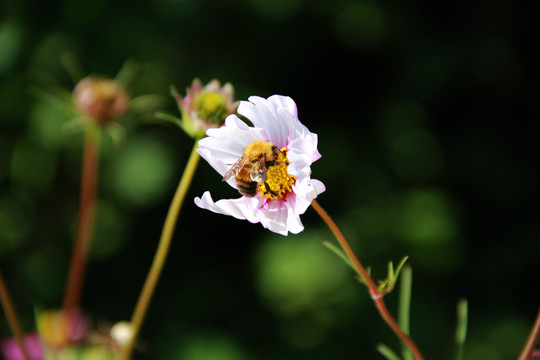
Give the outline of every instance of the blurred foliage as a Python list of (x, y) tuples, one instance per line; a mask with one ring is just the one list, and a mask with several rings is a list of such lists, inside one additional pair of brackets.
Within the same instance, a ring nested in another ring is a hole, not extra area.
[[(384, 278), (387, 262), (407, 255), (414, 270), (410, 332), (427, 358), (452, 359), (456, 299), (468, 298), (470, 320), (464, 359), (506, 359), (518, 355), (540, 301), (530, 285), (540, 283), (538, 267), (538, 123), (532, 109), (537, 93), (532, 74), (534, 10), (508, 0), (453, 3), (441, 10), (438, 3), (364, 0), (171, 0), (139, 1), (5, 0), (0, 3), (0, 263), (12, 291), (25, 330), (32, 330), (33, 306), (56, 307), (61, 301), (77, 213), (82, 137), (64, 126), (69, 117), (49, 102), (31, 94), (32, 86), (45, 83), (72, 91), (74, 73), (114, 76), (128, 58), (136, 61), (140, 68), (127, 88), (132, 95), (157, 94), (169, 99), (162, 110), (177, 113), (168, 86), (184, 89), (197, 76), (205, 83), (214, 78), (234, 84), (237, 99), (245, 100), (250, 95), (288, 94), (297, 102), (301, 121), (318, 135), (322, 159), (313, 165), (313, 177), (322, 180), (328, 188), (319, 200), (349, 238), (359, 258), (372, 267), (375, 278)], [(139, 359), (380, 359), (374, 346), (381, 341), (396, 349), (396, 340), (377, 316), (364, 287), (356, 283), (350, 270), (319, 243), (333, 238), (310, 209), (303, 217), (305, 233), (284, 238), (266, 233), (261, 227), (199, 210), (188, 199), (182, 211), (172, 251), (141, 335)], [(102, 139), (96, 236), (82, 307), (98, 322), (128, 320), (148, 270), (169, 202), (193, 143), (175, 127), (156, 123), (151, 113), (122, 120), (126, 138), (116, 148), (109, 137)], [(190, 193), (194, 197), (211, 188), (215, 198), (236, 196), (206, 164), (201, 163)], [(69, 52), (80, 62), (80, 70), (67, 71), (65, 60)], [(5, 318), (1, 318), (0, 336), (10, 336)], [(390, 309), (396, 313), (396, 299), (393, 293), (387, 297)]]

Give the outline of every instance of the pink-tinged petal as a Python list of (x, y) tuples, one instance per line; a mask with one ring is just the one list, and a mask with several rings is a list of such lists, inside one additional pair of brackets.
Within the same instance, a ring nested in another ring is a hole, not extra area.
[(223, 86), (222, 91), (222, 93), (228, 102), (232, 103), (233, 101), (234, 93), (234, 89), (231, 83), (227, 83)]
[(271, 103), (275, 104), (276, 108), (283, 107), (287, 108), (290, 113), (293, 117), (298, 118), (297, 106), (296, 105), (293, 99), (287, 96), (277, 95), (273, 95), (268, 98), (268, 99)]
[(321, 154), (318, 152), (317, 148), (318, 142), (318, 138), (316, 134), (310, 133), (289, 142), (289, 150), (292, 150), (298, 153), (302, 153), (308, 155), (309, 155), (311, 163), (321, 158)]
[[(22, 352), (17, 341), (13, 338), (0, 339), (0, 353), (3, 359), (10, 360), (25, 360)], [(39, 337), (36, 333), (24, 335), (23, 340), (25, 347), (31, 360), (43, 360), (43, 353)]]
[(294, 234), (298, 234), (304, 230), (304, 227), (302, 223), (298, 214), (291, 210), (288, 217), (287, 222), (287, 227), (290, 233)]
[(276, 110), (281, 117), (286, 123), (288, 128), (288, 140), (289, 142), (293, 141), (297, 139), (304, 139), (307, 137), (315, 136), (315, 149), (316, 147), (316, 135), (310, 132), (309, 129), (300, 122), (298, 116), (297, 108), (295, 103), (290, 97), (278, 95), (274, 95), (268, 98), (269, 102), (273, 103), (276, 108)]
[(287, 153), (287, 157), (290, 162), (287, 169), (288, 173), (295, 176), (300, 179), (305, 177), (309, 178), (311, 171), (311, 167), (310, 167), (312, 163), (310, 154), (303, 152), (293, 148), (290, 148), (289, 152)]
[(214, 79), (205, 86), (204, 89), (206, 91), (216, 92), (220, 92), (221, 88), (221, 86), (220, 82), (216, 79)]
[(192, 92), (197, 93), (201, 92), (203, 88), (203, 85), (199, 78), (195, 78), (192, 82), (191, 89)]
[(302, 181), (297, 181), (293, 188), (293, 192), (295, 195), (296, 209), (299, 214), (303, 214), (311, 204), (312, 201), (321, 193), (325, 191), (325, 187), (323, 183), (317, 180), (313, 179), (305, 179)]
[(239, 102), (233, 102), (234, 89), (229, 82), (222, 87), (220, 82), (215, 79), (211, 81), (203, 87), (202, 82), (198, 79), (194, 79), (191, 86), (187, 88), (185, 97), (173, 91), (172, 95), (177, 100), (182, 116), (180, 123), (182, 129), (188, 133), (191, 137), (198, 138), (208, 129), (222, 126), (227, 116), (235, 112)]
[(256, 204), (259, 201), (255, 198), (242, 197), (237, 199), (225, 199), (214, 202), (208, 190), (206, 191), (201, 198), (195, 198), (194, 200), (196, 205), (201, 208), (225, 215), (229, 215), (242, 220), (247, 220), (252, 223), (256, 223), (260, 221), (255, 214)]
[(259, 219), (264, 228), (266, 228), (276, 233), (286, 236), (288, 233), (287, 222), (288, 210), (286, 206), (283, 202), (279, 201), (270, 201), (266, 206), (262, 208), (258, 211)]
[(292, 234), (297, 234), (304, 230), (304, 227), (300, 219), (300, 214), (304, 213), (307, 208), (306, 206), (302, 211), (299, 207), (300, 204), (303, 200), (292, 193), (287, 199), (287, 208), (288, 212), (287, 221), (287, 228)]
[(281, 148), (287, 145), (287, 140), (289, 132), (289, 129), (286, 124), (278, 113), (274, 105), (270, 103), (265, 99), (257, 96), (249, 96), (249, 102), (241, 101), (238, 109), (238, 113), (242, 114), (252, 122), (255, 127), (264, 129), (268, 140), (273, 141), (275, 145)]
[(310, 187), (310, 192), (309, 192), (311, 199), (312, 200), (316, 198), (319, 194), (323, 193), (326, 189), (325, 185), (319, 180), (315, 179), (310, 179), (309, 183)]

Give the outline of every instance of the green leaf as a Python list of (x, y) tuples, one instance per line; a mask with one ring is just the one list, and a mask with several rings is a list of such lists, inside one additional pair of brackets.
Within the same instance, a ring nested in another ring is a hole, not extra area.
[(120, 145), (125, 138), (125, 130), (123, 126), (116, 122), (111, 122), (106, 128), (106, 132), (111, 138), (114, 146), (117, 147)]
[(60, 56), (60, 61), (66, 70), (74, 84), (77, 84), (80, 80), (84, 78), (85, 73), (83, 69), (82, 65), (75, 53), (71, 51), (64, 51)]
[(389, 282), (393, 282), (394, 278), (394, 273), (393, 262), (389, 260), (387, 269), (388, 273), (388, 279), (391, 281)]
[(408, 258), (408, 256), (406, 256), (402, 258), (399, 263), (396, 271), (394, 273), (393, 265), (391, 266), (392, 270), (392, 277), (390, 281), (390, 291), (395, 287), (395, 283), (396, 285), (400, 273), (404, 265)]
[(31, 95), (56, 108), (61, 111), (69, 118), (76, 116), (76, 111), (73, 102), (72, 98), (71, 93), (57, 87), (43, 85), (45, 86), (30, 86), (28, 90)]
[(124, 63), (119, 71), (115, 77), (116, 82), (117, 81), (126, 89), (129, 85), (135, 76), (139, 69), (139, 66), (137, 62), (131, 59), (127, 59)]
[(182, 125), (181, 119), (167, 113), (161, 112), (157, 112), (155, 115), (156, 118), (167, 122), (172, 123), (178, 126), (182, 127), (181, 123)]
[[(399, 300), (398, 318), (398, 322), (401, 328), (405, 334), (409, 335), (410, 308), (412, 289), (412, 270), (410, 266), (408, 266), (403, 268), (403, 272), (401, 278)], [(402, 345), (402, 353), (403, 359), (408, 360), (413, 360), (413, 356), (410, 350), (406, 345)], [(398, 267), (398, 272), (402, 270), (403, 265), (405, 262), (406, 258), (404, 258)]]
[(164, 106), (166, 102), (165, 97), (161, 95), (150, 94), (148, 95), (144, 95), (138, 96), (132, 99), (130, 105), (131, 110), (138, 112), (142, 112), (150, 110), (159, 108)]
[(392, 291), (395, 286), (401, 270), (409, 256), (405, 256), (405, 257), (401, 259), (398, 265), (397, 270), (394, 270), (393, 262), (389, 261), (387, 270), (388, 272), (387, 277), (383, 280), (379, 281), (379, 285), (378, 288), (381, 293), (386, 294)]
[(376, 348), (386, 359), (391, 360), (401, 360), (401, 359), (395, 352), (385, 345), (383, 344), (378, 344)]
[(462, 360), (463, 358), (464, 347), (466, 339), (467, 328), (468, 318), (468, 304), (466, 299), (460, 299), (457, 304), (457, 324), (456, 328), (455, 339), (457, 346), (456, 356), (456, 360)]
[(322, 244), (325, 246), (340, 258), (354, 271), (361, 277), (359, 272), (358, 271), (354, 266), (350, 260), (341, 249), (340, 249), (332, 243), (327, 241), (323, 241)]

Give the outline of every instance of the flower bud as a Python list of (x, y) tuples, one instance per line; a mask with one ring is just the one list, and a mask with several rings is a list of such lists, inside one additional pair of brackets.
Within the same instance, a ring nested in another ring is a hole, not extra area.
[(78, 342), (84, 339), (90, 328), (89, 320), (77, 309), (70, 309), (68, 310), (62, 310), (58, 311), (52, 310), (47, 311), (38, 315), (37, 322), (39, 335), (46, 345), (54, 349), (59, 349), (72, 343)]
[(181, 126), (190, 136), (197, 137), (201, 137), (210, 128), (220, 127), (224, 122), (227, 116), (234, 113), (238, 106), (239, 102), (233, 102), (234, 90), (233, 86), (229, 82), (222, 86), (220, 82), (214, 79), (204, 87), (199, 79), (194, 79), (190, 88), (187, 89), (185, 98), (176, 92), (172, 92), (182, 113)]
[(76, 108), (83, 114), (94, 118), (100, 125), (104, 125), (111, 121), (123, 115), (128, 110), (130, 103), (130, 97), (122, 86), (116, 80), (90, 76), (81, 80), (76, 86), (73, 92), (73, 96)]

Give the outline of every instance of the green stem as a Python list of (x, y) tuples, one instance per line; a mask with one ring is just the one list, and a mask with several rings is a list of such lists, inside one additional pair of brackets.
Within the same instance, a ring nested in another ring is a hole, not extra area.
[(381, 316), (394, 332), (412, 352), (416, 360), (423, 360), (423, 357), (415, 344), (405, 332), (400, 327), (396, 321), (389, 312), (383, 300), (383, 297), (375, 283), (365, 268), (360, 262), (352, 250), (349, 244), (337, 225), (321, 206), (314, 199), (312, 202), (312, 206), (330, 228), (336, 238), (346, 254), (349, 258), (357, 270), (364, 279), (371, 297), (375, 304), (378, 311)]
[(11, 330), (25, 360), (30, 360), (29, 354), (25, 345), (24, 340), (23, 333), (21, 329), (15, 309), (11, 300), (11, 297), (8, 290), (7, 285), (6, 286), (1, 270), (0, 273), (0, 301), (5, 312)]
[(160, 240), (154, 259), (135, 308), (131, 321), (131, 335), (130, 339), (123, 349), (120, 359), (126, 360), (130, 359), (133, 350), (134, 344), (141, 327), (150, 302), (161, 273), (171, 244), (177, 220), (179, 214), (184, 200), (194, 175), (200, 157), (196, 151), (199, 138), (197, 138), (172, 201), (169, 208), (164, 224)]
[[(405, 266), (402, 270), (401, 276), (401, 280), (399, 298), (399, 306), (398, 317), (399, 325), (408, 336), (409, 334), (409, 329), (410, 307), (411, 302), (412, 282), (412, 270), (409, 266)], [(402, 351), (402, 355), (404, 360), (412, 360), (412, 355), (408, 347), (404, 346)]]
[(82, 163), (81, 186), (80, 190), (81, 194), (79, 210), (79, 215), (73, 251), (72, 252), (68, 277), (63, 303), (63, 308), (67, 309), (79, 307), (85, 277), (88, 258), (91, 246), (94, 227), (97, 186), (98, 164), (99, 159), (98, 153), (100, 129), (96, 126), (90, 125), (87, 129), (84, 146)]
[(466, 299), (459, 299), (457, 306), (457, 323), (455, 337), (456, 343), (457, 345), (456, 360), (463, 360), (464, 348), (466, 339), (468, 318), (468, 307)]

